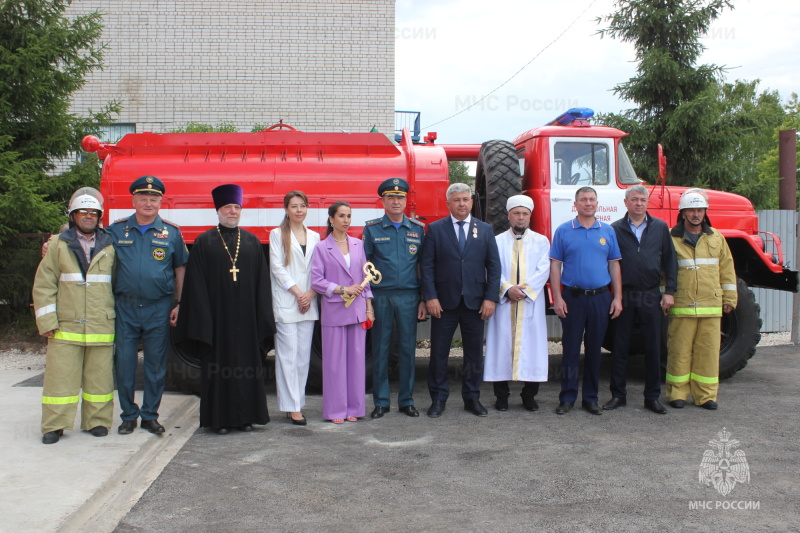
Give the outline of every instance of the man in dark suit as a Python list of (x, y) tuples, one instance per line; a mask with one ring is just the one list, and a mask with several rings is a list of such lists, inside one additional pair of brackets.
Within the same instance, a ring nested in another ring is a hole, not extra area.
[(464, 350), (462, 393), (465, 409), (478, 416), (486, 416), (487, 412), (479, 400), (483, 371), (483, 353), (484, 321), (491, 317), (499, 298), (500, 266), (498, 250), (491, 226), (469, 216), (473, 204), (469, 186), (456, 182), (447, 189), (447, 203), (451, 216), (431, 223), (424, 242), (420, 262), (423, 297), (428, 311), (432, 315), (431, 344), (428, 383), (432, 403), (427, 416), (434, 418), (442, 416), (449, 393), (447, 370), (450, 347), (456, 328), (460, 325)]

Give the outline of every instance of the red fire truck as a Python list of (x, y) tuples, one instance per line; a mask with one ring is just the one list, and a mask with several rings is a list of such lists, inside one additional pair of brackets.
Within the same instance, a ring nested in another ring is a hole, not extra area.
[[(81, 145), (87, 152), (97, 152), (102, 162), (101, 191), (105, 197), (105, 224), (133, 212), (128, 187), (135, 178), (148, 174), (159, 176), (167, 186), (160, 215), (179, 224), (189, 246), (200, 233), (218, 223), (209, 191), (223, 183), (237, 183), (245, 189), (241, 226), (256, 234), (267, 247), (269, 231), (281, 223), (284, 213), (281, 199), (288, 190), (302, 189), (309, 197), (307, 225), (323, 233), (328, 207), (334, 201), (346, 199), (353, 208), (352, 236), (360, 236), (364, 222), (384, 213), (375, 188), (389, 177), (403, 177), (411, 184), (406, 213), (429, 223), (447, 215), (445, 192), (449, 184), (448, 161), (477, 161), (474, 214), (501, 231), (506, 228), (505, 198), (521, 192), (530, 196), (536, 204), (531, 224), (533, 230), (550, 237), (560, 223), (574, 217), (573, 204), (575, 189), (588, 184), (598, 191), (598, 218), (609, 223), (625, 214), (623, 199), (626, 187), (640, 183), (621, 142), (626, 133), (613, 128), (590, 124), (591, 110), (580, 108), (568, 111), (550, 123), (519, 135), (513, 142), (496, 141), (467, 145), (436, 144), (436, 133), (427, 134), (422, 143), (414, 143), (407, 128), (396, 145), (381, 133), (307, 133), (281, 123), (258, 133), (143, 133), (126, 135), (116, 144), (103, 143), (93, 136), (86, 137)], [(721, 377), (729, 377), (745, 366), (760, 338), (759, 308), (749, 287), (763, 287), (794, 292), (798, 291), (798, 273), (785, 267), (779, 238), (758, 230), (758, 219), (751, 203), (745, 197), (710, 190), (710, 221), (726, 237), (734, 257), (740, 298), (737, 309), (722, 320)], [(674, 225), (679, 198), (685, 188), (668, 186), (663, 182), (650, 186), (649, 213)], [(178, 389), (195, 380), (197, 363), (192, 354), (175, 353), (172, 362)], [(314, 343), (310, 383), (318, 382), (321, 352), (319, 342)]]

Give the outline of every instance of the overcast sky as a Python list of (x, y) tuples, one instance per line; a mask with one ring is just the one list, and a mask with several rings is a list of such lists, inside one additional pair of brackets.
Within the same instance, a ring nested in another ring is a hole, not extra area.
[[(511, 140), (522, 132), (551, 120), (570, 107), (591, 107), (597, 112), (616, 112), (633, 106), (618, 99), (611, 91), (614, 86), (629, 79), (636, 71), (632, 46), (595, 34), (600, 27), (594, 19), (613, 12), (613, 0), (496, 0), (492, 2), (473, 0), (396, 0), (396, 110), (421, 111), (423, 132), (436, 131), (440, 143), (478, 143), (491, 139)], [(735, 10), (724, 12), (703, 41), (707, 48), (701, 62), (728, 66), (727, 81), (761, 79), (759, 90), (778, 90), (785, 103), (792, 92), (800, 92), (800, 0), (734, 0)], [(505, 82), (541, 51), (540, 55), (493, 95), (462, 114), (447, 119)], [(574, 24), (560, 39), (541, 52), (575, 20)]]

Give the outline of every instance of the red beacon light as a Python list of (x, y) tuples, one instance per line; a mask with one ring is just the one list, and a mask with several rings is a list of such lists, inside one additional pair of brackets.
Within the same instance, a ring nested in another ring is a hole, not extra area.
[(593, 117), (594, 111), (589, 108), (571, 108), (546, 125), (557, 126), (565, 126), (570, 125), (578, 127), (589, 127), (589, 119)]
[(82, 139), (81, 144), (82, 149), (87, 152), (97, 152), (100, 147), (101, 141), (95, 136), (91, 135), (87, 135)]

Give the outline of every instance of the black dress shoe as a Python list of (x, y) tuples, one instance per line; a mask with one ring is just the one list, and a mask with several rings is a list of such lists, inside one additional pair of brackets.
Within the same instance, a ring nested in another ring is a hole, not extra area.
[(530, 411), (538, 411), (539, 407), (534, 397), (530, 396), (523, 396), (522, 401), (524, 408)]
[(499, 411), (507, 411), (509, 406), (508, 405), (508, 399), (506, 398), (497, 398), (496, 402), (495, 403), (495, 409)]
[(375, 407), (369, 416), (373, 419), (375, 419), (380, 418), (390, 411), (390, 407), (375, 406)]
[(556, 410), (556, 414), (561, 415), (568, 413), (573, 407), (574, 403), (561, 402), (557, 408)]
[(645, 399), (644, 404), (645, 408), (655, 413), (660, 414), (667, 414), (666, 408), (660, 403), (658, 399), (652, 400)]
[(582, 408), (588, 412), (593, 415), (602, 415), (602, 411), (597, 403), (593, 403), (584, 401), (582, 401)]
[(45, 433), (42, 437), (42, 444), (50, 444), (57, 443), (63, 434), (63, 429), (59, 429), (61, 430), (56, 430)]
[(307, 420), (304, 415), (301, 419), (296, 419), (292, 418), (290, 413), (286, 413), (287, 418), (291, 420), (291, 422), (295, 425), (303, 426), (307, 425)]
[(626, 398), (619, 398), (615, 397), (610, 400), (604, 404), (603, 409), (606, 410), (613, 410), (619, 407), (627, 406)]
[(108, 435), (108, 430), (106, 427), (102, 426), (97, 426), (93, 428), (88, 431), (95, 437), (104, 437)]
[(141, 420), (141, 428), (145, 429), (154, 434), (162, 434), (165, 432), (165, 428), (157, 420), (154, 419), (150, 420)]
[(484, 417), (489, 415), (487, 411), (477, 398), (474, 399), (468, 399), (464, 400), (464, 410), (468, 411), (477, 416)]
[(715, 410), (718, 408), (718, 404), (715, 400), (709, 400), (699, 406), (701, 407), (708, 410)]
[(252, 425), (248, 423), (238, 427), (239, 431), (246, 432), (250, 432), (254, 429)]
[(685, 401), (683, 400), (678, 399), (670, 401), (670, 406), (676, 409), (681, 409), (685, 406)]
[(405, 414), (410, 417), (419, 417), (419, 413), (417, 409), (416, 409), (414, 405), (408, 405), (399, 408), (399, 411)]
[(225, 435), (229, 433), (229, 428), (225, 427), (221, 427), (217, 428), (213, 428), (212, 430), (219, 435)]
[(445, 409), (446, 402), (439, 400), (433, 400), (432, 403), (427, 412), (427, 415), (432, 418), (436, 418), (440, 417)]
[(118, 429), (118, 434), (131, 434), (137, 426), (137, 420), (124, 420)]

